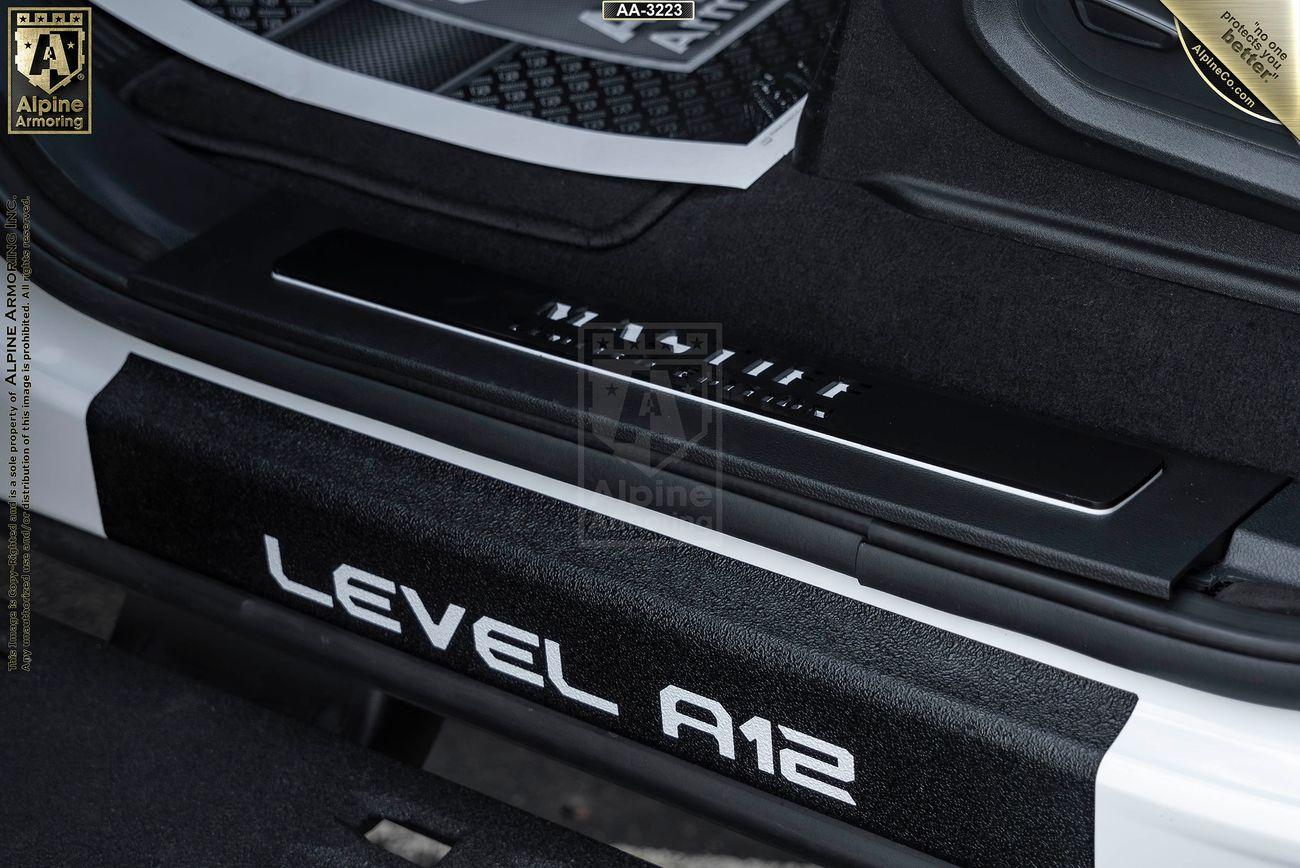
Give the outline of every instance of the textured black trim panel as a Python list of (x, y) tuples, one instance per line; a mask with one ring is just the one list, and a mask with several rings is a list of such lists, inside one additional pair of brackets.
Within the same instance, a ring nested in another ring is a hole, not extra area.
[(41, 550), (204, 622), (248, 637), (253, 647), (285, 650), (307, 664), (316, 663), (345, 679), (355, 678), (415, 706), (492, 731), (579, 768), (744, 831), (828, 868), (928, 868), (950, 864), (747, 786), (728, 778), (426, 661), (115, 542), (36, 516), (34, 539)]
[[(969, 864), (1084, 864), (1092, 861), (1095, 770), (1137, 701), (1133, 695), (836, 595), (302, 415), (134, 357), (93, 402), (87, 420), (105, 527), (110, 538), (317, 616), (855, 825), (947, 859)], [(852, 807), (757, 770), (738, 735), (736, 761), (721, 758), (713, 738), (685, 728), (677, 741), (664, 735), (659, 724), (659, 690), (670, 683), (719, 700), (740, 722), (756, 714), (849, 749), (856, 759)], [(365, 624), (344, 613), (280, 592), (267, 571), (263, 533), (280, 539), (287, 574), (320, 589), (342, 562), (416, 589), (435, 618), (453, 601), (469, 611), (445, 652), (434, 651), (406, 613), (401, 635)], [(617, 718), (485, 667), (468, 638), (472, 623), (487, 615), (560, 643), (568, 683), (620, 704)]]

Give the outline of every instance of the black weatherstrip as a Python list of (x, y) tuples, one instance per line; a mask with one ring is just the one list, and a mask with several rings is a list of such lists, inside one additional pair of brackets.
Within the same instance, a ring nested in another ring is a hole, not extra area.
[(133, 357), (91, 405), (87, 423), (105, 528), (112, 539), (260, 595), (911, 847), (961, 864), (1076, 865), (1092, 863), (1096, 769), (1137, 702), (1127, 693), (329, 424)]

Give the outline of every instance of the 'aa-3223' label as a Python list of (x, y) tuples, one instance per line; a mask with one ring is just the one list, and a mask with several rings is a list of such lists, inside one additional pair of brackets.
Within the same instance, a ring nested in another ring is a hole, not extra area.
[[(417, 589), (344, 563), (337, 566), (326, 581), (314, 582), (287, 574), (278, 538), (263, 535), (267, 570), (279, 589), (324, 608), (341, 608), (349, 617), (395, 635), (416, 631), (434, 652), (446, 652), (455, 642), (470, 643), (480, 665), (538, 691), (552, 691), (563, 699), (616, 718), (626, 713), (621, 698), (583, 689), (565, 672), (563, 648), (559, 641), (519, 627), (485, 613), (474, 613), (454, 602), (432, 612)], [(849, 750), (761, 714), (738, 713), (716, 699), (670, 683), (662, 685), (629, 685), (629, 689), (658, 690), (658, 730), (669, 742), (692, 738), (710, 744), (723, 759), (750, 764), (761, 773), (780, 776), (794, 785), (849, 805), (857, 805), (850, 789), (855, 780), (855, 758)]]
[(682, 2), (641, 2), (633, 0), (605, 0), (602, 4), (602, 19), (608, 21), (692, 21), (695, 17), (695, 0), (682, 0)]
[[(597, 4), (591, 0), (554, 0), (522, 3), (511, 0), (383, 0), (389, 4), (460, 27), (529, 45), (620, 64), (679, 72), (693, 72), (789, 2), (785, 0), (673, 0), (658, 3), (645, 0)], [(611, 6), (616, 14), (621, 6), (624, 14), (610, 15)]]

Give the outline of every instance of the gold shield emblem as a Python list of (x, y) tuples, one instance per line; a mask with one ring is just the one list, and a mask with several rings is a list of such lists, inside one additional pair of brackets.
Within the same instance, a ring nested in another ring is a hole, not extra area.
[(16, 17), (13, 35), (15, 44), (14, 61), (18, 72), (34, 86), (51, 95), (84, 74), (86, 62), (86, 22), (83, 12), (32, 12), (24, 13), (20, 11)]

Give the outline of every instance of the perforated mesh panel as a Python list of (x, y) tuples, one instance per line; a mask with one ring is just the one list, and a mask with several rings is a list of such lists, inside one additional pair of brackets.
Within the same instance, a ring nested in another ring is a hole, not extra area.
[(508, 43), (495, 38), (362, 0), (353, 0), (330, 9), (284, 38), (283, 44), (306, 55), (336, 66), (397, 83), (428, 90), (437, 89)]
[(304, 14), (331, 0), (190, 0), (195, 4), (212, 12), (237, 25), (259, 34), (269, 35)]

